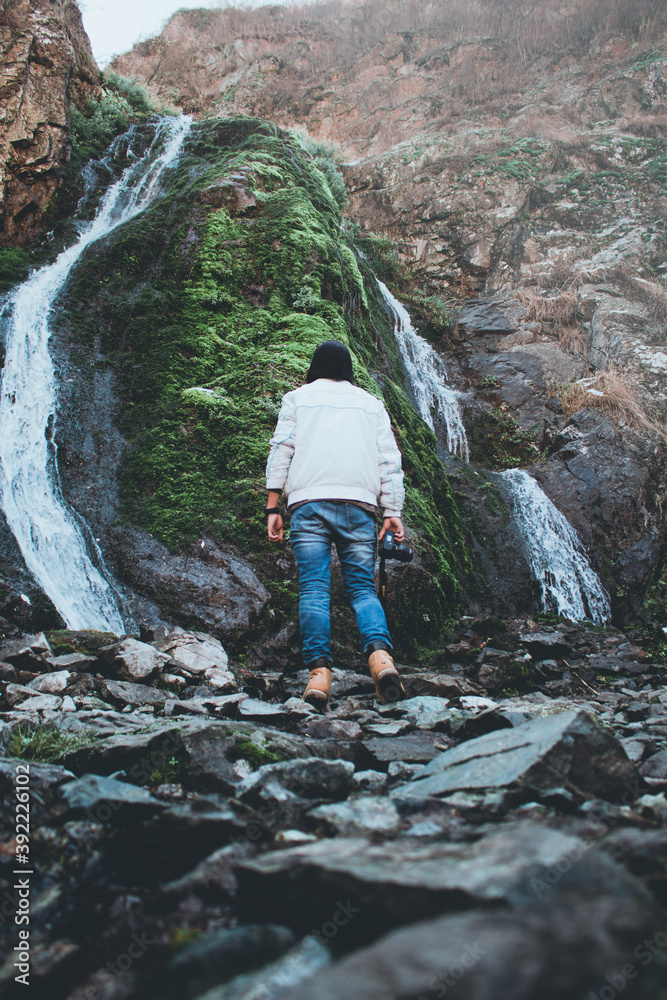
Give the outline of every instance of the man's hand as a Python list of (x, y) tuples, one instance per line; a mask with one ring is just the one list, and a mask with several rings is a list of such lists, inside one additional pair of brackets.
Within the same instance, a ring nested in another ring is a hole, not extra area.
[(404, 539), (404, 529), (400, 517), (384, 517), (383, 524), (379, 536), (379, 540), (380, 542), (388, 530), (394, 532), (396, 542), (402, 542)]
[(283, 539), (283, 517), (278, 513), (268, 515), (267, 526), (268, 539), (273, 542), (281, 542)]

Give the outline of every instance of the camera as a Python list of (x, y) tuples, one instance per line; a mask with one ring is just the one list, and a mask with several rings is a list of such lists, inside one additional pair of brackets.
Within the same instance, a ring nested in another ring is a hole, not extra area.
[(413, 558), (414, 552), (409, 546), (396, 542), (394, 533), (388, 530), (380, 543), (378, 553), (381, 558), (397, 560), (403, 562), (410, 562)]

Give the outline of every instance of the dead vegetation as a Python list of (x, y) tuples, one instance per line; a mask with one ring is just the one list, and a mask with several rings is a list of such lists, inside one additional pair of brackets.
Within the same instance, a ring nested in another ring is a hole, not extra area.
[(607, 414), (616, 421), (663, 440), (667, 440), (667, 434), (662, 424), (658, 422), (651, 416), (633, 384), (631, 377), (621, 372), (616, 367), (604, 372), (598, 372), (588, 377), (566, 384), (553, 383), (549, 386), (550, 394), (558, 398), (567, 418), (583, 408), (596, 408)]
[[(259, 82), (271, 79), (265, 93), (256, 93), (256, 112), (288, 111), (318, 97), (309, 92), (335, 79), (337, 84), (366, 57), (414, 59), (419, 49), (418, 64), (427, 70), (448, 74), (455, 63), (457, 76), (445, 102), (435, 101), (427, 114), (433, 119), (457, 113), (457, 101), (462, 115), (472, 106), (499, 99), (530, 79), (532, 64), (539, 58), (557, 59), (559, 53), (568, 52), (578, 57), (597, 51), (600, 41), (617, 34), (636, 42), (638, 55), (647, 32), (667, 23), (664, 0), (574, 0), (565, 8), (555, 8), (541, 0), (349, 0), (324, 0), (312, 3), (255, 8), (231, 7), (177, 11), (160, 37), (143, 42), (112, 65), (126, 76), (137, 75), (152, 86), (195, 101), (198, 95), (206, 104), (220, 95), (222, 81), (252, 66), (254, 49), (266, 51), (255, 67)], [(201, 57), (208, 52), (220, 57), (212, 73), (210, 61)], [(464, 52), (466, 45), (473, 45), (474, 51)]]

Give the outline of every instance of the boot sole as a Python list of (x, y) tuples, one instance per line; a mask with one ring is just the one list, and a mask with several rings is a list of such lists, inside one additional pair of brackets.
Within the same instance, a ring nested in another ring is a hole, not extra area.
[(377, 677), (375, 683), (379, 700), (388, 703), (393, 703), (403, 699), (405, 695), (405, 691), (401, 683), (398, 673), (394, 670), (386, 670)]
[(322, 693), (314, 691), (311, 691), (303, 696), (303, 700), (317, 710), (322, 713), (326, 710), (328, 703), (328, 699), (326, 695)]

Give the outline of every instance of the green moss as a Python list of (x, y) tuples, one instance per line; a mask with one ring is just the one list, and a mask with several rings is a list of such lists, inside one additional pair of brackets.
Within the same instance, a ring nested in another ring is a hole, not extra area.
[(535, 674), (534, 665), (520, 661), (511, 661), (503, 668), (504, 674), (503, 684), (501, 690), (506, 696), (517, 696), (535, 690)]
[(6, 292), (15, 284), (24, 280), (28, 275), (32, 262), (32, 256), (29, 251), (21, 248), (3, 247), (0, 250), (0, 294)]
[(148, 786), (154, 786), (162, 784), (171, 784), (180, 783), (183, 779), (186, 766), (188, 762), (188, 758), (185, 750), (177, 752), (166, 759), (162, 764), (152, 771), (148, 778), (147, 783)]
[[(116, 421), (129, 446), (120, 476), (123, 519), (146, 529), (174, 550), (205, 533), (221, 542), (232, 542), (268, 568), (273, 552), (265, 536), (264, 474), (267, 452), (283, 394), (303, 383), (315, 346), (335, 336), (350, 347), (357, 384), (386, 401), (403, 455), (408, 491), (407, 521), (416, 530), (434, 586), (420, 597), (407, 595), (396, 631), (408, 634), (413, 611), (424, 625), (423, 634), (437, 629), (444, 616), (456, 610), (467, 557), (455, 506), (433, 436), (400, 388), (405, 376), (389, 318), (366, 265), (360, 266), (341, 226), (340, 201), (320, 161), (299, 138), (258, 119), (241, 117), (204, 121), (194, 126), (167, 192), (142, 214), (118, 229), (83, 260), (64, 293), (69, 337), (91, 347), (97, 343), (115, 374), (116, 391), (122, 402)], [(295, 592), (270, 584), (285, 615), (294, 613)]]
[(252, 770), (256, 770), (260, 767), (267, 764), (279, 762), (282, 758), (265, 747), (258, 744), (249, 739), (238, 739), (235, 745), (230, 752), (230, 756), (232, 760), (238, 760), (243, 759), (249, 764)]
[(28, 761), (50, 763), (59, 760), (66, 755), (84, 747), (93, 745), (99, 737), (98, 733), (91, 729), (75, 734), (66, 733), (58, 729), (47, 726), (39, 726), (15, 730), (11, 736), (9, 744), (9, 752), (12, 757), (20, 758)]
[(535, 443), (535, 429), (522, 430), (512, 416), (497, 407), (478, 415), (471, 423), (469, 436), (470, 456), (472, 462), (494, 469), (503, 469), (531, 465), (540, 458), (540, 453)]

